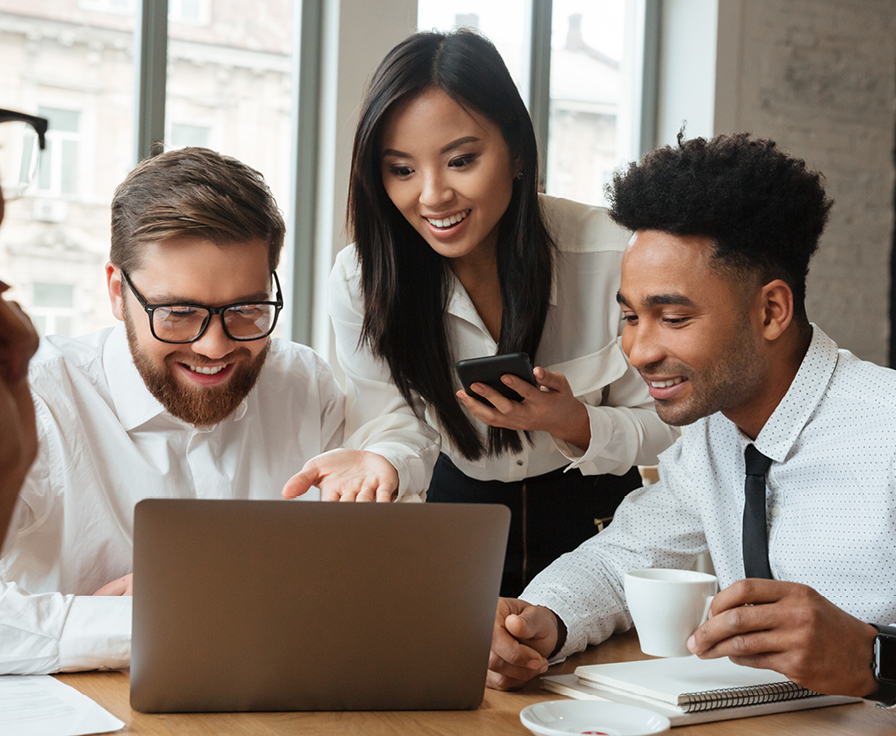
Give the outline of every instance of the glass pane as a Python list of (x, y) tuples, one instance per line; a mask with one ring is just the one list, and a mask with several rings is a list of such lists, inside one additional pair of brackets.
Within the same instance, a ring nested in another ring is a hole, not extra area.
[(49, 129), (55, 133), (66, 132), (78, 133), (80, 114), (76, 111), (52, 108), (42, 106), (38, 108), (38, 115), (49, 119)]
[(616, 167), (631, 158), (630, 143), (626, 136), (630, 126), (627, 122), (633, 97), (627, 69), (630, 50), (627, 39), (632, 37), (626, 24), (634, 22), (632, 3), (615, 0), (554, 0), (552, 26), (551, 89), (547, 167), (547, 192), (554, 195), (595, 204), (604, 204), (603, 190)]
[(76, 336), (74, 332), (73, 323), (73, 318), (69, 315), (64, 315), (60, 314), (55, 317), (55, 323), (54, 334), (63, 335), (63, 336), (72, 337)]
[[(204, 9), (205, 0), (200, 0), (196, 6), (198, 18), (189, 23), (178, 22), (170, 5), (166, 115), (170, 123), (166, 149), (199, 144), (238, 158), (263, 174), (286, 217), (291, 205), (289, 197), (292, 21), (293, 0), (256, 0), (252, 2), (214, 3), (213, 13)], [(280, 269), (289, 270), (289, 253), (284, 249)], [(179, 6), (184, 13), (193, 4), (185, 3)]]
[(33, 285), (34, 294), (33, 301), (34, 306), (41, 307), (71, 308), (73, 304), (74, 287), (69, 284), (52, 284), (35, 282)]
[(176, 148), (191, 146), (208, 147), (210, 135), (210, 131), (209, 127), (176, 123), (171, 125), (171, 134), (169, 142), (171, 147)]
[[(50, 118), (46, 150), (40, 153), (37, 181), (17, 200), (9, 203), (0, 232), (0, 278), (16, 287), (13, 295), (34, 318), (41, 330), (81, 335), (113, 324), (103, 269), (109, 253), (109, 205), (113, 191), (133, 164), (134, 103), (133, 4), (130, 0), (41, 0), (25, 3), (15, 0), (0, 0), (0, 50), (0, 87), (3, 107)], [(79, 286), (67, 295), (49, 295), (45, 287), (62, 281)], [(59, 307), (36, 307), (36, 302), (59, 304), (67, 299), (65, 316), (58, 313)], [(0, 171), (5, 183), (11, 174)]]
[(30, 316), (37, 332), (42, 337), (47, 335), (47, 321), (45, 316), (31, 312)]
[[(485, 2), (470, 0), (459, 0), (447, 3), (442, 0), (418, 0), (418, 29), (447, 31), (462, 27), (477, 29), (494, 43), (501, 54), (515, 83), (521, 91), (528, 88), (527, 60), (527, 30), (531, 0), (492, 0)], [(523, 93), (524, 101), (528, 95)]]
[(38, 183), (39, 190), (51, 190), (52, 176), (51, 163), (53, 160), (54, 151), (55, 147), (52, 139), (48, 138), (46, 141), (45, 149), (41, 152), (40, 157)]
[(62, 140), (62, 150), (60, 176), (60, 189), (63, 194), (75, 194), (77, 190), (78, 172), (78, 146), (77, 141), (71, 140)]

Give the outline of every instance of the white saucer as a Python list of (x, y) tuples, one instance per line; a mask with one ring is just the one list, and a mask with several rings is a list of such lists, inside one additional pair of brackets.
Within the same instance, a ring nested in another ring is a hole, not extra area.
[(540, 702), (525, 708), (520, 712), (520, 720), (530, 731), (541, 736), (566, 736), (570, 734), (590, 734), (608, 736), (644, 736), (669, 732), (671, 725), (669, 719), (648, 709), (620, 703), (570, 700)]

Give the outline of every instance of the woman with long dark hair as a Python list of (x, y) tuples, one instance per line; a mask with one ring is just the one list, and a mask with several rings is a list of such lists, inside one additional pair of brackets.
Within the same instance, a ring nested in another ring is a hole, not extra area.
[[(615, 300), (621, 256), (628, 236), (612, 224), (602, 209), (539, 195), (536, 141), (528, 113), (497, 50), (472, 31), (417, 33), (395, 47), (376, 70), (363, 101), (354, 144), (347, 217), (356, 244), (340, 252), (330, 279), (330, 304), (338, 357), (348, 382), (347, 446), (377, 452), (394, 466), (400, 495), (427, 490), (430, 469), (442, 449), (427, 491), (427, 501), (504, 502), (513, 512), (502, 595), (517, 595), (528, 580), (558, 556), (599, 531), (626, 493), (641, 484), (635, 464), (652, 464), (677, 434), (657, 418), (647, 388), (617, 345), (621, 314)], [(479, 383), (472, 386), (491, 406), (461, 391), (454, 364), (460, 359), (517, 352), (527, 353), (534, 363), (537, 387), (509, 375), (501, 379), (524, 397), (520, 404)]]

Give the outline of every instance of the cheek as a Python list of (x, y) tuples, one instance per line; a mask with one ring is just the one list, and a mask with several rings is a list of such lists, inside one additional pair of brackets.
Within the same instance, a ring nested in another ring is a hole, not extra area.
[(254, 361), (264, 350), (269, 340), (268, 338), (256, 342), (246, 343), (240, 343), (239, 346), (244, 346), (249, 350), (251, 358)]
[(393, 178), (384, 176), (383, 181), (384, 189), (387, 197), (403, 215), (412, 202), (412, 198), (409, 189), (405, 183), (397, 181)]
[(624, 353), (628, 356), (630, 353), (634, 337), (634, 328), (630, 325), (627, 322), (623, 327), (621, 338), (621, 345)]
[(483, 179), (472, 198), (481, 202), (488, 214), (488, 219), (497, 223), (509, 207), (513, 194), (512, 181), (508, 181), (503, 175), (499, 177), (494, 177), (487, 179)]

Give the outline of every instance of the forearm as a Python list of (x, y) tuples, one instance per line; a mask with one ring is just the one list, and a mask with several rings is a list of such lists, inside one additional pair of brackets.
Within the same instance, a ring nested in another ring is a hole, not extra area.
[(574, 447), (583, 453), (590, 447), (592, 434), (590, 415), (585, 405), (576, 399), (573, 413), (570, 413), (568, 420), (565, 424), (550, 433), (556, 443), (565, 443)]

